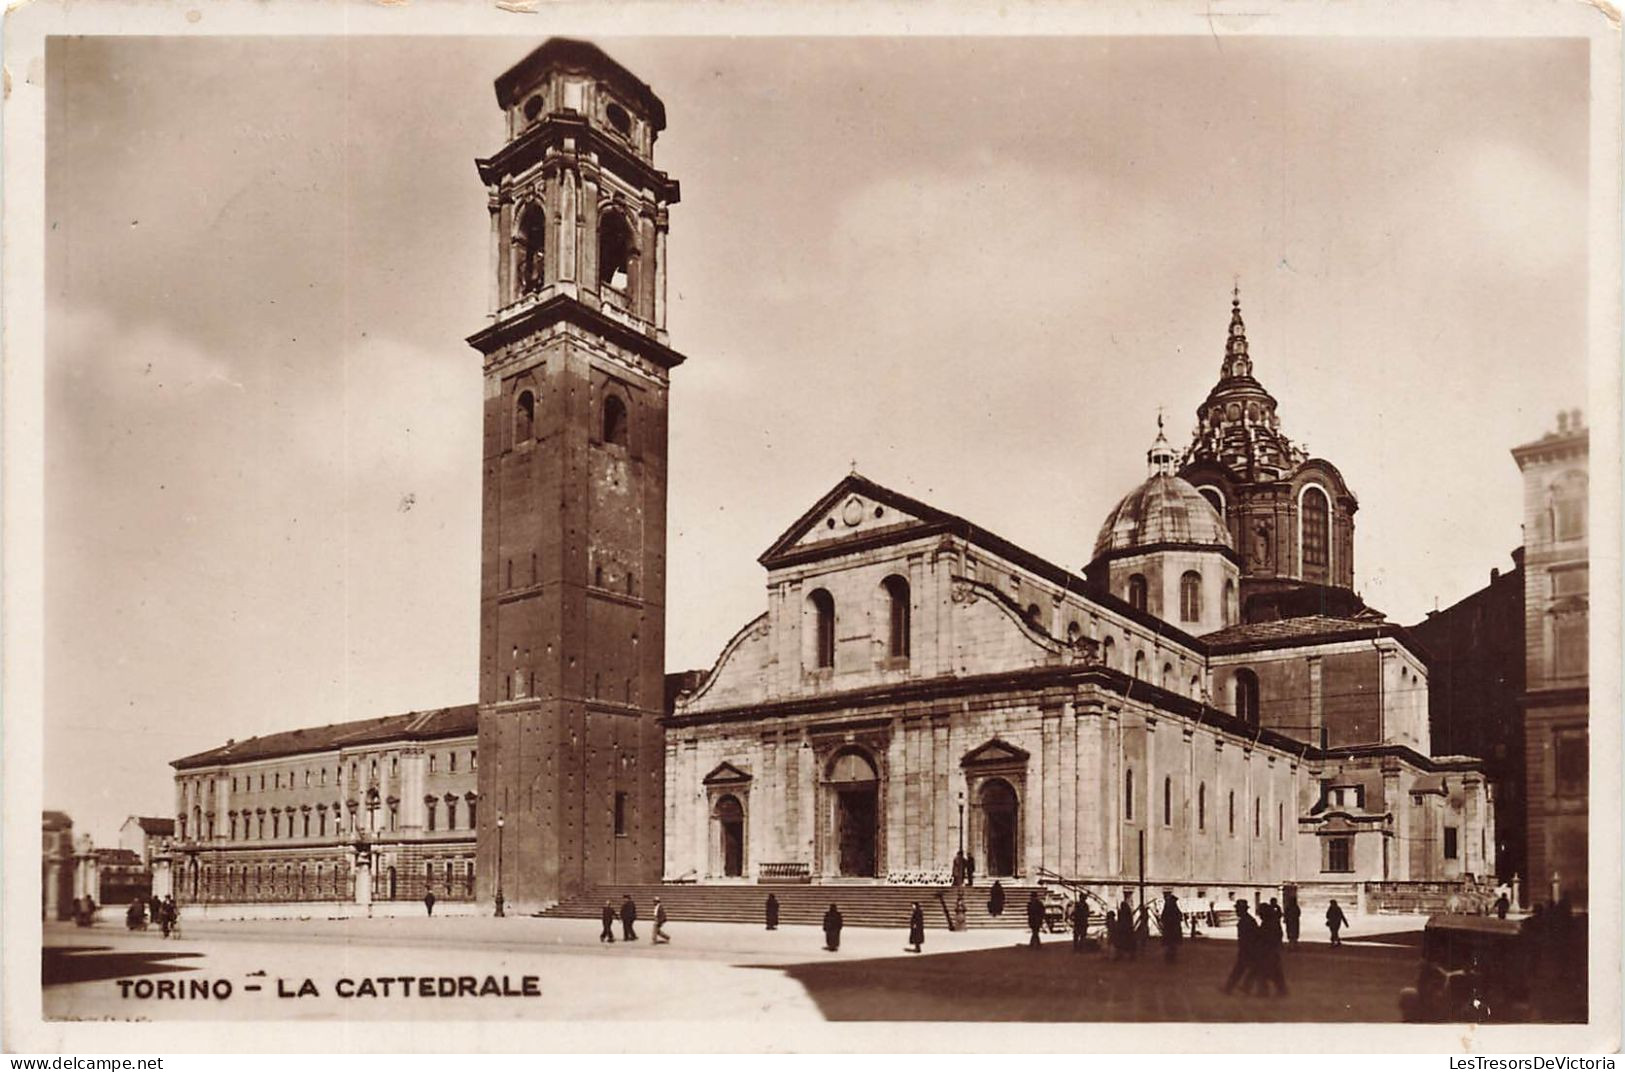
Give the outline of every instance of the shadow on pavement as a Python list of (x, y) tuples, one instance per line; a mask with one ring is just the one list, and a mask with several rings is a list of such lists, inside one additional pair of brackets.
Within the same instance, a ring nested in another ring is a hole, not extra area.
[(1254, 997), (1219, 992), (1235, 958), (1234, 943), (1182, 942), (1175, 964), (1164, 963), (1160, 944), (1146, 948), (1137, 959), (1113, 962), (1101, 954), (1073, 954), (1068, 943), (1054, 940), (1037, 952), (1019, 944), (987, 950), (843, 961), (838, 952), (825, 959), (775, 966), (803, 985), (826, 1019), (839, 1021), (930, 1020), (1089, 1022), (1389, 1022), (1399, 1020), (1398, 993), (1413, 980), (1417, 966), (1414, 953), (1403, 948), (1303, 949), (1287, 953), (1284, 963), (1289, 992), (1283, 997)]
[(196, 970), (194, 966), (167, 962), (187, 958), (203, 958), (203, 953), (150, 951), (132, 952), (110, 952), (110, 946), (73, 946), (65, 947), (45, 946), (42, 951), (42, 986), (50, 986)]

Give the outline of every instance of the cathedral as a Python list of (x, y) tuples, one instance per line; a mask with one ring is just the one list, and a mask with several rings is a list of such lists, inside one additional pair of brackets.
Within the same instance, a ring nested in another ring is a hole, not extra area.
[(654, 164), (665, 108), (649, 87), (593, 46), (555, 38), (496, 80), (507, 143), (478, 165), (490, 212), (492, 302), (485, 325), (469, 339), (484, 363), (480, 657), (475, 704), (237, 741), (177, 761), (176, 896), (205, 903), (415, 900), (427, 892), (529, 911), (617, 882), (945, 883), (961, 851), (984, 876), (1106, 890), (1139, 880), (1195, 897), (1350, 896), (1494, 873), (1493, 794), (1474, 758), (1430, 754), (1426, 651), (1354, 593), (1354, 495), (1335, 466), (1295, 446), (1253, 368), (1239, 294), (1233, 295), (1217, 383), (1197, 407), (1194, 438), (1178, 451), (1158, 427), (1143, 480), (1105, 517), (1083, 573), (1066, 570), (978, 525), (852, 473), (817, 500), (761, 555), (766, 601), (705, 671), (669, 676), (664, 665), (667, 412), (670, 377), (684, 359), (666, 335), (666, 240), (680, 186)]

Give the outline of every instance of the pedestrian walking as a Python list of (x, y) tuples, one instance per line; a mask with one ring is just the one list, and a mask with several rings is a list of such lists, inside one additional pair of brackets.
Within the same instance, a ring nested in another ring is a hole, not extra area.
[(424, 900), (428, 916), (432, 917), (434, 907), (436, 899), (432, 889), (425, 893)]
[(965, 858), (965, 866), (964, 870), (966, 886), (974, 886), (975, 868), (975, 859), (973, 855), (967, 854)]
[(1495, 903), (1495, 912), (1498, 918), (1503, 920), (1507, 918), (1510, 906), (1510, 900), (1506, 893), (1502, 893), (1497, 896)]
[(951, 886), (958, 887), (964, 882), (965, 874), (965, 856), (962, 849), (957, 851), (953, 859), (951, 869)]
[(1235, 903), (1237, 918), (1237, 949), (1236, 958), (1229, 976), (1220, 989), (1225, 994), (1231, 993), (1239, 981), (1245, 993), (1252, 994), (1255, 980), (1255, 971), (1258, 924), (1250, 913), (1247, 902), (1239, 900)]
[(1122, 954), (1132, 958), (1137, 957), (1134, 910), (1127, 896), (1118, 905), (1117, 917)]
[(770, 893), (767, 898), (765, 910), (766, 922), (766, 929), (771, 931), (778, 929), (780, 908), (778, 900), (774, 894)]
[(1298, 944), (1300, 934), (1301, 914), (1301, 908), (1295, 896), (1289, 897), (1283, 911), (1283, 917), (1286, 937), (1291, 946), (1295, 948)]
[(1041, 948), (1040, 932), (1044, 923), (1044, 907), (1035, 890), (1030, 894), (1027, 906), (1027, 921), (1031, 936), (1028, 948)]
[(629, 942), (636, 941), (637, 937), (634, 928), (634, 924), (637, 918), (636, 905), (630, 894), (623, 894), (623, 899), (620, 909), (620, 916), (623, 932), (623, 940)]
[(668, 944), (671, 938), (663, 929), (668, 917), (666, 909), (660, 898), (656, 897), (654, 901), (654, 924), (651, 936), (651, 944)]
[(1208, 925), (1210, 929), (1217, 929), (1219, 926), (1219, 921), (1215, 903), (1210, 900), (1208, 908)]
[(925, 926), (923, 910), (919, 902), (914, 901), (912, 907), (909, 924), (909, 943), (913, 947), (907, 951), (915, 953), (921, 953), (924, 939)]
[(1257, 951), (1255, 962), (1255, 977), (1260, 995), (1273, 988), (1276, 996), (1283, 996), (1287, 990), (1282, 959), (1282, 910), (1273, 897), (1268, 904), (1260, 906)]
[(1072, 911), (1072, 940), (1073, 952), (1077, 953), (1083, 950), (1087, 937), (1087, 933), (1090, 911), (1086, 898), (1080, 893), (1074, 904)]
[(833, 952), (839, 950), (841, 934), (844, 921), (836, 905), (832, 903), (823, 918), (823, 926), (826, 939), (826, 950)]
[(988, 910), (990, 915), (996, 918), (1001, 916), (1005, 906), (1006, 894), (1002, 884), (999, 880), (995, 880), (991, 889), (988, 904)]
[(1347, 918), (1337, 901), (1332, 899), (1326, 913), (1326, 924), (1330, 932), (1330, 941), (1333, 946), (1341, 946), (1340, 929), (1349, 924)]
[(602, 926), (600, 937), (600, 943), (608, 942), (612, 944), (616, 941), (613, 929), (616, 917), (616, 913), (612, 902), (606, 898), (601, 914)]
[(1103, 922), (1103, 934), (1104, 948), (1112, 961), (1119, 959), (1119, 948), (1118, 927), (1115, 910), (1108, 910), (1105, 914)]
[(1183, 936), (1183, 921), (1176, 896), (1170, 890), (1164, 893), (1164, 900), (1159, 919), (1162, 932), (1163, 951), (1165, 963), (1174, 963), (1177, 958), (1179, 944)]
[(172, 895), (167, 895), (164, 902), (165, 920), (166, 925), (165, 932), (165, 937), (179, 937), (179, 920), (180, 912), (177, 904)]

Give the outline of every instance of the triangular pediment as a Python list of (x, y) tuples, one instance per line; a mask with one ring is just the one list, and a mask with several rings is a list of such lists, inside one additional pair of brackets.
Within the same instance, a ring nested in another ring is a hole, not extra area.
[(995, 737), (968, 753), (961, 761), (961, 767), (990, 766), (1015, 766), (1024, 765), (1029, 759), (1029, 752)]
[(758, 560), (769, 568), (787, 561), (815, 557), (821, 552), (840, 553), (854, 542), (891, 537), (908, 538), (922, 529), (950, 524), (957, 518), (852, 473), (822, 497), (778, 538)]
[(722, 762), (702, 779), (702, 784), (709, 786), (714, 785), (733, 785), (747, 783), (752, 780), (752, 776), (748, 773), (739, 769), (729, 762)]

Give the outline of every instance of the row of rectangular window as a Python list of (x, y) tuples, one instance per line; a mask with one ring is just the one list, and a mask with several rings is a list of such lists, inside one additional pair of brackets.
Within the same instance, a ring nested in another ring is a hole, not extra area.
[[(311, 815), (307, 812), (301, 816), (303, 823), (303, 835), (296, 835), (292, 815), (288, 816), (286, 836), (290, 838), (297, 836), (311, 837)], [(437, 802), (426, 801), (426, 829), (430, 832), (437, 831)], [(446, 830), (457, 830), (457, 809), (455, 800), (446, 800)], [(328, 832), (328, 809), (318, 807), (317, 812), (317, 837), (326, 837)], [(477, 828), (477, 801), (469, 800), (466, 807), (467, 823), (466, 829), (472, 830)], [(273, 813), (271, 817), (271, 839), (282, 837), (282, 815)], [(398, 805), (392, 804), (388, 808), (388, 831), (393, 832), (398, 829)], [(229, 815), (229, 840), (238, 840), (238, 815)], [(265, 839), (265, 814), (254, 816), (257, 821), (257, 839)], [(250, 827), (247, 816), (241, 816), (244, 820), (242, 828), (244, 838), (248, 838)], [(334, 836), (343, 830), (342, 824), (334, 821)], [(343, 814), (337, 807), (331, 810), (336, 817)], [(351, 809), (353, 828), (355, 809)], [(184, 840), (184, 819), (181, 827)]]
[[(1133, 822), (1135, 815), (1134, 770), (1129, 768), (1125, 770), (1124, 787), (1124, 821)], [(1170, 828), (1173, 824), (1172, 813), (1172, 778), (1165, 778), (1163, 789), (1163, 825)], [(1197, 830), (1206, 831), (1206, 785), (1199, 782), (1197, 798)], [(1255, 798), (1254, 821), (1254, 837), (1262, 837), (1262, 798)], [(1235, 792), (1231, 790), (1228, 797), (1228, 832), (1232, 837), (1235, 833)], [(1278, 841), (1284, 841), (1284, 803), (1278, 802), (1277, 825)]]
[[(283, 785), (283, 771), (272, 772), (271, 790), (295, 789), (294, 771), (287, 772), (287, 786)], [(231, 787), (233, 792), (254, 792), (254, 775), (243, 775), (239, 789), (239, 776), (232, 776)], [(458, 771), (458, 751), (447, 751), (448, 769), (452, 774)], [(349, 771), (350, 784), (359, 784), (359, 764), (352, 761)], [(429, 753), (428, 762), (429, 774), (437, 773), (438, 753)], [(399, 777), (399, 756), (391, 756), (391, 778)], [(468, 751), (469, 770), (477, 770), (477, 749)], [(378, 777), (378, 761), (373, 758), (370, 762), (369, 779), (376, 781)], [(326, 786), (328, 782), (328, 769), (324, 767), (318, 771), (319, 786)], [(267, 791), (265, 771), (258, 774), (258, 791)], [(309, 788), (312, 784), (312, 771), (307, 768), (304, 772), (304, 787)], [(342, 773), (342, 767), (337, 769)]]

